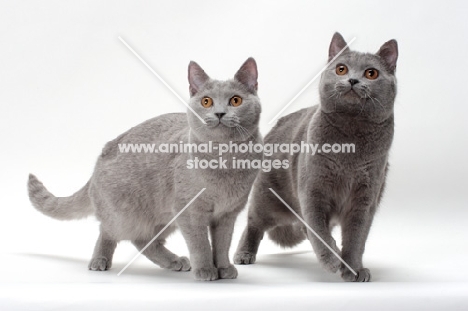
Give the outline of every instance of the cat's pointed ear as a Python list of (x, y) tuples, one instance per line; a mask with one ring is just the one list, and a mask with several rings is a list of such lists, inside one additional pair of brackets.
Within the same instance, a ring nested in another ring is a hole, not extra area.
[(258, 81), (257, 83), (258, 75), (257, 66), (255, 60), (251, 57), (244, 62), (244, 63), (237, 72), (234, 78), (249, 88), (252, 92), (256, 92), (258, 88)]
[(210, 78), (209, 77), (205, 72), (196, 62), (192, 61), (189, 63), (188, 70), (188, 74), (189, 86), (190, 96), (191, 96), (195, 95)]
[(339, 52), (345, 48), (349, 49), (346, 42), (340, 33), (336, 32), (333, 36), (330, 44), (329, 51), (329, 56), (328, 61), (331, 61)]
[(379, 50), (376, 54), (382, 59), (387, 67), (387, 68), (392, 74), (394, 73), (396, 69), (396, 65), (398, 57), (398, 48), (397, 41), (393, 39), (383, 44)]

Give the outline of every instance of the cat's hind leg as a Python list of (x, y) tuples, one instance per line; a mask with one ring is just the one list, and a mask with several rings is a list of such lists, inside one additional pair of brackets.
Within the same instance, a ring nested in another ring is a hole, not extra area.
[(117, 245), (117, 241), (104, 231), (101, 225), (100, 234), (96, 243), (92, 258), (88, 266), (89, 270), (96, 271), (104, 271), (110, 269), (112, 265), (112, 260), (115, 249)]
[[(169, 250), (164, 246), (165, 240), (163, 239), (157, 239), (150, 244), (143, 252), (146, 257), (154, 263), (158, 265), (162, 268), (174, 271), (189, 271), (191, 267), (189, 259), (186, 257), (180, 257), (176, 255)], [(140, 252), (151, 240), (133, 240), (132, 242)]]
[(277, 215), (279, 214), (275, 212), (284, 208), (278, 204), (278, 200), (272, 197), (271, 192), (260, 191), (254, 188), (253, 199), (248, 212), (248, 223), (242, 235), (233, 259), (235, 264), (254, 264), (256, 260), (256, 255), (265, 231), (277, 226)]
[(256, 261), (256, 256), (260, 243), (263, 238), (265, 230), (249, 223), (248, 223), (242, 235), (236, 252), (234, 256), (234, 263), (238, 265), (247, 264), (254, 264)]

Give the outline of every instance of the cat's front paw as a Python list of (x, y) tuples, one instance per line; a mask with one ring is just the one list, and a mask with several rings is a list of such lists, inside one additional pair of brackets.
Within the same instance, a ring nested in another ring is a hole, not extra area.
[(326, 270), (332, 273), (336, 273), (339, 269), (341, 265), (341, 262), (334, 254), (327, 250), (327, 251), (322, 254), (319, 256), (319, 260), (321, 264), (325, 269)]
[(347, 281), (348, 282), (370, 282), (371, 280), (371, 274), (369, 269), (365, 268), (360, 269), (355, 271), (358, 275), (354, 275), (348, 268), (344, 268), (344, 269), (341, 276), (343, 280)]
[(176, 260), (171, 262), (168, 268), (169, 269), (173, 271), (190, 271), (191, 267), (191, 266), (190, 262), (188, 258), (184, 256), (185, 257), (180, 257)]
[(111, 268), (111, 263), (107, 258), (103, 257), (95, 257), (97, 258), (92, 258), (88, 266), (88, 269), (94, 271), (103, 271), (107, 270)]
[(245, 251), (243, 251), (235, 254), (234, 259), (234, 263), (238, 265), (239, 265), (246, 264), (244, 265), (250, 264), (254, 264), (256, 260), (256, 255)]
[(224, 268), (218, 268), (218, 272), (220, 280), (221, 279), (233, 279), (237, 278), (238, 274), (237, 269), (232, 265), (228, 266), (230, 267)]
[(210, 281), (217, 280), (219, 277), (218, 273), (218, 269), (214, 267), (208, 267), (204, 268), (198, 268), (194, 269), (194, 275), (196, 280), (206, 281)]

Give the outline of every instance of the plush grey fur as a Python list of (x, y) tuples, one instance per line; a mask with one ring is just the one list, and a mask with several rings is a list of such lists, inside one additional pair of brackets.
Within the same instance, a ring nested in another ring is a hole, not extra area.
[[(77, 219), (94, 214), (101, 221), (100, 234), (89, 266), (90, 270), (105, 270), (111, 267), (113, 254), (118, 241), (129, 240), (140, 250), (203, 188), (207, 188), (164, 233), (143, 252), (146, 257), (163, 268), (180, 271), (192, 270), (197, 280), (215, 280), (219, 278), (237, 278), (237, 270), (229, 261), (228, 255), (234, 223), (239, 212), (243, 209), (257, 173), (256, 169), (187, 169), (187, 160), (196, 157), (200, 159), (218, 159), (218, 150), (211, 153), (119, 153), (118, 143), (127, 143), (203, 143), (213, 140), (213, 146), (231, 141), (240, 142), (250, 140), (256, 143), (263, 143), (258, 129), (261, 107), (257, 92), (257, 68), (254, 59), (249, 58), (230, 81), (219, 81), (210, 79), (199, 65), (193, 62), (189, 63), (190, 105), (205, 121), (206, 126), (192, 112), (167, 114), (149, 120), (131, 129), (105, 145), (89, 182), (80, 190), (69, 198), (58, 198), (52, 195), (34, 175), (30, 175), (28, 186), (31, 203), (42, 213), (57, 219)], [(165, 238), (179, 227), (189, 247), (190, 259), (177, 256), (164, 247)], [(262, 159), (262, 154), (228, 154), (222, 156), (229, 162), (233, 156), (242, 159)], [(213, 106), (207, 109), (200, 104), (204, 95), (213, 98)], [(242, 105), (235, 107), (229, 104), (234, 95), (243, 97)], [(211, 234), (211, 246), (208, 237), (208, 227)]]
[[(254, 264), (260, 242), (265, 231), (281, 246), (292, 247), (308, 237), (321, 264), (332, 273), (341, 270), (342, 278), (347, 281), (369, 281), (371, 277), (369, 270), (363, 267), (362, 260), (365, 244), (374, 215), (383, 193), (388, 165), (388, 157), (394, 130), (394, 101), (396, 94), (395, 70), (398, 53), (396, 40), (391, 40), (384, 44), (376, 54), (360, 53), (346, 49), (327, 69), (322, 75), (319, 89), (320, 95), (320, 105), (298, 111), (282, 118), (265, 138), (265, 143), (299, 143), (303, 141), (322, 145), (326, 143), (355, 143), (355, 153), (348, 154), (318, 153), (314, 156), (305, 153), (290, 155), (282, 153), (273, 155), (273, 158), (288, 159), (292, 168), (288, 170), (277, 170), (260, 173), (254, 185), (252, 204), (249, 208), (248, 223), (240, 242), (234, 260), (236, 264)], [(359, 274), (356, 278), (311, 232), (307, 232), (293, 214), (268, 189), (272, 188)], [(329, 52), (329, 61), (346, 45), (341, 35), (337, 33), (333, 37)], [(335, 224), (342, 225), (342, 250), (338, 249), (330, 232)], [(370, 80), (364, 77), (364, 71), (370, 68), (376, 68), (380, 74), (376, 80)], [(337, 64), (344, 64), (350, 69), (346, 75), (338, 75), (335, 70)]]

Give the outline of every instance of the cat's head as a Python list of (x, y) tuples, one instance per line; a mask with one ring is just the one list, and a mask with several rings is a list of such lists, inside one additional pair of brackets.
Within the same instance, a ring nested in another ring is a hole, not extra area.
[(383, 44), (376, 54), (351, 51), (343, 38), (339, 33), (334, 33), (329, 49), (329, 65), (322, 75), (320, 85), (321, 109), (328, 113), (340, 113), (358, 117), (379, 120), (385, 119), (393, 113), (394, 100), (396, 95), (396, 82), (395, 73), (398, 54), (398, 48), (396, 40), (391, 40)]
[(191, 97), (189, 104), (192, 109), (205, 121), (206, 125), (192, 112), (188, 111), (188, 120), (192, 133), (202, 140), (225, 141), (245, 141), (250, 139), (251, 135), (256, 135), (261, 111), (260, 101), (257, 95), (257, 81), (258, 75), (256, 63), (253, 58), (248, 58), (236, 73), (233, 79), (222, 81), (211, 79), (199, 65), (193, 61), (189, 63), (188, 72), (189, 88)]

